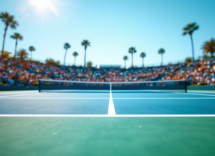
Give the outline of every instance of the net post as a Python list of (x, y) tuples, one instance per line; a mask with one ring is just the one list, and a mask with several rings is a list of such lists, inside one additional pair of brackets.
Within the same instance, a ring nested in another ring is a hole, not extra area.
[(187, 80), (185, 78), (185, 93), (187, 93)]
[(41, 81), (39, 79), (39, 92), (41, 92)]

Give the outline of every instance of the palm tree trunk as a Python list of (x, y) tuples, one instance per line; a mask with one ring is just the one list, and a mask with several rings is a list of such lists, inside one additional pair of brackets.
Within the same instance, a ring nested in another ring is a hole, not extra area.
[(126, 59), (125, 61), (125, 70), (126, 68)]
[(75, 55), (74, 60), (74, 64), (75, 66), (76, 57)]
[(85, 52), (84, 63), (84, 67), (86, 67), (86, 46), (85, 48)]
[(4, 36), (3, 37), (3, 41), (2, 52), (2, 56), (3, 58), (4, 48), (5, 40), (7, 28), (7, 25), (5, 28)]
[(64, 67), (65, 65), (65, 61), (66, 57), (67, 49), (66, 50), (64, 60)]
[(131, 68), (133, 68), (133, 53), (131, 53), (132, 57), (131, 62), (132, 60), (132, 64)]
[(144, 58), (142, 58), (142, 67), (144, 67)]
[(16, 39), (15, 49), (14, 58), (16, 58), (16, 53), (17, 49), (18, 39)]
[(32, 59), (32, 50), (31, 52), (31, 61)]
[(143, 56), (142, 58), (142, 68), (143, 66)]
[(193, 42), (192, 33), (190, 36), (191, 40), (192, 51), (193, 59), (193, 63), (195, 61), (194, 56), (194, 49)]
[(163, 64), (163, 54), (161, 52), (161, 67)]

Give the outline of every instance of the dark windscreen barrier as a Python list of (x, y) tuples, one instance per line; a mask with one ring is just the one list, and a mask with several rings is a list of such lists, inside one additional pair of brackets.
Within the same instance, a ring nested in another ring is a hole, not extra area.
[(42, 80), (44, 81), (39, 81), (39, 90), (40, 92), (44, 91), (49, 92), (47, 91), (57, 92), (64, 91), (62, 92), (69, 91), (78, 91), (84, 90), (82, 91), (93, 90), (106, 90), (110, 91), (110, 84), (89, 83), (73, 82), (74, 81), (68, 82), (70, 81), (63, 82), (63, 81), (61, 82), (53, 80), (54, 81), (48, 81)]
[(112, 84), (112, 90), (153, 90), (168, 91), (177, 91), (186, 92), (186, 81), (154, 81), (147, 83), (147, 81), (144, 81), (144, 83), (140, 82), (141, 83), (136, 83), (120, 84)]
[(180, 81), (153, 81), (133, 82), (99, 82), (71, 81), (50, 80), (40, 80), (39, 83), (39, 91), (41, 92), (46, 91), (46, 92), (50, 91), (55, 92), (65, 92), (72, 91), (70, 92), (83, 91), (102, 91), (118, 91), (116, 90), (123, 91), (133, 91), (137, 92), (137, 91), (141, 92), (146, 91), (154, 91), (165, 92), (169, 91), (180, 92), (186, 92), (187, 90), (187, 86), (186, 81), (178, 80)]

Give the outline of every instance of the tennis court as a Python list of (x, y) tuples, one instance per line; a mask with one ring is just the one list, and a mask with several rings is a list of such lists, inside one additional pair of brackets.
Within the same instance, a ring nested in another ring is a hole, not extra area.
[(215, 93), (211, 92), (177, 92), (150, 90), (115, 90), (111, 91), (99, 90), (88, 91), (84, 91), (40, 92), (36, 91), (22, 92), (2, 92), (0, 95), (0, 147), (0, 155), (81, 155), (92, 155), (96, 156), (105, 155), (171, 155), (215, 155)]

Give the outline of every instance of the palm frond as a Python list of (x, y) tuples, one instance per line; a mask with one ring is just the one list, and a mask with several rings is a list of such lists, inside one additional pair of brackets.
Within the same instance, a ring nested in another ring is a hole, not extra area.
[(158, 50), (159, 55), (160, 54), (164, 54), (165, 52), (166, 51), (162, 48)]
[(199, 26), (196, 26), (192, 29), (195, 30), (199, 29)]
[(90, 46), (90, 42), (87, 40), (83, 40), (81, 44), (83, 45), (81, 46)]
[(182, 29), (185, 31), (189, 30), (189, 29), (187, 26)]
[(6, 21), (9, 17), (9, 13), (7, 12), (3, 13), (5, 12), (1, 12), (0, 17), (1, 18), (3, 22), (7, 22)]
[(201, 49), (203, 49), (203, 53), (210, 53), (212, 56), (214, 52), (215, 54), (215, 39), (212, 38), (210, 41), (206, 41), (202, 47)]
[(183, 28), (183, 32), (184, 31), (182, 35), (186, 35), (188, 32), (191, 36), (193, 32), (199, 28), (198, 24), (197, 26), (195, 22), (188, 24)]
[(136, 53), (137, 51), (135, 47), (130, 47), (128, 51), (130, 53)]
[(140, 57), (144, 58), (145, 56), (146, 58), (146, 55), (143, 51), (140, 55)]
[(11, 38), (16, 39), (23, 40), (22, 34), (21, 36), (19, 33), (14, 33), (14, 35), (11, 35)]
[(16, 28), (18, 25), (17, 21), (13, 21), (11, 24), (11, 28), (13, 29), (17, 29)]
[(17, 52), (17, 55), (21, 58), (19, 59), (24, 59), (28, 58), (28, 54), (29, 55), (25, 49), (19, 49), (21, 50)]
[(30, 46), (29, 48), (29, 52), (30, 50), (31, 52), (37, 50), (32, 46)]
[(15, 29), (18, 25), (17, 21), (14, 20), (14, 16), (12, 14), (10, 17), (9, 13), (5, 12), (3, 14), (3, 11), (0, 15), (0, 17), (2, 20), (6, 25), (7, 26), (9, 26), (13, 29)]
[(187, 33), (188, 32), (183, 32), (182, 36), (183, 35), (186, 35)]
[(128, 58), (129, 57), (125, 56), (124, 55), (123, 60), (127, 61), (125, 60), (128, 60)]
[(74, 57), (78, 56), (78, 52), (74, 51), (76, 52), (72, 52), (74, 53), (72, 54)]
[(64, 45), (64, 49), (66, 49), (66, 50), (70, 48), (71, 47), (69, 43), (65, 43)]

